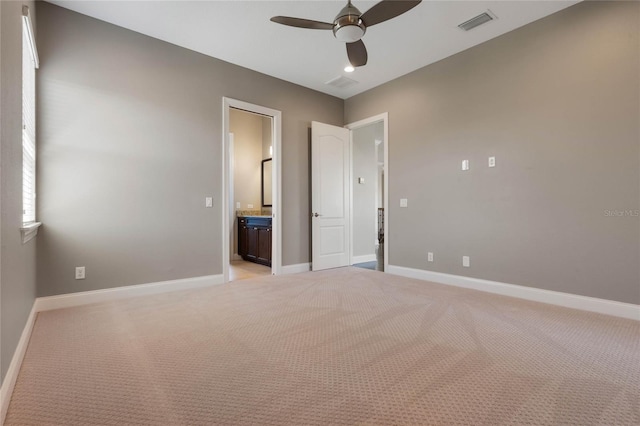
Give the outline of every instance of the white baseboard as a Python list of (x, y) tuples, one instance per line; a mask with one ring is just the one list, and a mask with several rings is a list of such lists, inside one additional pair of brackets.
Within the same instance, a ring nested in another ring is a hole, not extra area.
[(106, 289), (74, 293), (37, 298), (35, 302), (35, 307), (37, 312), (76, 306), (107, 301), (122, 299), (131, 297), (155, 294), (174, 291), (205, 287), (218, 284), (223, 284), (223, 274), (216, 275), (205, 276), (129, 286), (118, 287)]
[(486, 280), (404, 267), (389, 265), (387, 272), (396, 275), (460, 287), (472, 289), (544, 303), (620, 317), (640, 321), (640, 306), (633, 304), (567, 293)]
[(375, 252), (374, 254), (365, 255), (357, 256), (352, 256), (351, 262), (352, 266), (354, 264), (369, 262), (375, 261), (377, 260)]
[(299, 263), (301, 264), (286, 265), (282, 266), (281, 273), (284, 274), (293, 274), (298, 273), (307, 272), (311, 270), (311, 264), (309, 263)]
[(19, 371), (26, 351), (37, 314), (37, 311), (34, 303), (24, 328), (4, 379), (0, 388), (0, 425), (4, 424), (5, 419), (14, 387), (17, 380)]

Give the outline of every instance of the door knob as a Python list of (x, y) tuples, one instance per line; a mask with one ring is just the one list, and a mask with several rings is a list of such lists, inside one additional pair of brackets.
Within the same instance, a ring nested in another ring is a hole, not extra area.
[(316, 212), (317, 213), (312, 213), (312, 217), (317, 217), (322, 216)]

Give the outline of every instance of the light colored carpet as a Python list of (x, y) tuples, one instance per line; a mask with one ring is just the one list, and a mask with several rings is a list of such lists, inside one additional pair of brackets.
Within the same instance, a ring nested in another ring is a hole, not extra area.
[(638, 322), (561, 308), (403, 278), (358, 268), (346, 268), (321, 272), (243, 280), (234, 284), (39, 313), (8, 412), (6, 425), (56, 425), (309, 424), (417, 424), (450, 425), (503, 424), (640, 425), (640, 327)]

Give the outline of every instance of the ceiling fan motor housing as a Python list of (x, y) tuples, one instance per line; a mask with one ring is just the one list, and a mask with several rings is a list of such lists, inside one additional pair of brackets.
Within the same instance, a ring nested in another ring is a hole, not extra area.
[(366, 31), (366, 26), (362, 20), (360, 11), (349, 2), (339, 13), (334, 22), (333, 33), (335, 38), (343, 42), (350, 43), (360, 40)]

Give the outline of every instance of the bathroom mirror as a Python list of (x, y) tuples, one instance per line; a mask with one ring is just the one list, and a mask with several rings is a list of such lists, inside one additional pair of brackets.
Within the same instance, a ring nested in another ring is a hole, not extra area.
[(262, 160), (262, 207), (272, 207), (272, 158), (268, 159)]

